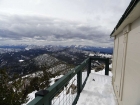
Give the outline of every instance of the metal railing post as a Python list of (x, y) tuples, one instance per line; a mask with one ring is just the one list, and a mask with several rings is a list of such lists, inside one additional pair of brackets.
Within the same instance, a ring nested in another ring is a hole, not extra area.
[(109, 75), (109, 58), (106, 58), (105, 63), (105, 75)]
[(87, 75), (88, 77), (91, 72), (91, 58), (89, 56), (88, 64)]
[(80, 95), (82, 88), (82, 72), (80, 70), (77, 74), (77, 94)]

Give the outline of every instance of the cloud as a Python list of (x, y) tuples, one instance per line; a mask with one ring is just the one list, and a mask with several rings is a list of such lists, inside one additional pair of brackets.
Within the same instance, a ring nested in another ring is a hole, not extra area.
[(90, 44), (96, 43), (98, 45), (100, 43), (104, 43), (106, 39), (107, 42), (108, 41), (105, 46), (112, 46), (112, 42), (113, 41), (109, 40), (109, 34), (110, 32), (103, 27), (101, 26), (93, 26), (87, 25), (87, 23), (82, 22), (70, 21), (62, 19), (57, 18), (53, 18), (40, 16), (36, 16), (30, 15), (32, 16), (22, 15), (10, 15), (2, 14), (4, 15), (0, 15), (0, 38), (6, 41), (6, 42), (2, 41), (0, 44), (6, 43), (8, 40), (15, 43), (15, 42), (19, 43), (20, 42), (26, 44), (48, 44), (53, 42), (53, 44), (57, 43), (62, 44), (88, 44), (90, 41), (89, 45)]
[(111, 32), (115, 26), (125, 10), (131, 0), (11, 0), (13, 1), (5, 0), (0, 0), (0, 45), (5, 44), (43, 44), (59, 44), (63, 45), (74, 44), (91, 45), (96, 46), (113, 46), (113, 41), (109, 36)]

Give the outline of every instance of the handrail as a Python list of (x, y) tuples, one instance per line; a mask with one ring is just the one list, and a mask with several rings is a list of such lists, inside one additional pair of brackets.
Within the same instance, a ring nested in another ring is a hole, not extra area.
[[(27, 105), (51, 105), (52, 98), (56, 96), (55, 95), (70, 81), (77, 73), (77, 94), (75, 98), (72, 103), (72, 105), (75, 105), (77, 102), (80, 94), (82, 90), (83, 89), (87, 79), (91, 71), (91, 60), (104, 60), (106, 65), (105, 70), (105, 75), (108, 75), (109, 71), (109, 59), (107, 58), (91, 57), (90, 57), (85, 60), (79, 65), (65, 75), (55, 83), (47, 89), (46, 90), (42, 90), (36, 93), (35, 95), (35, 99), (34, 99)], [(87, 64), (87, 75), (83, 83), (82, 85), (82, 70), (85, 66), (86, 67)]]

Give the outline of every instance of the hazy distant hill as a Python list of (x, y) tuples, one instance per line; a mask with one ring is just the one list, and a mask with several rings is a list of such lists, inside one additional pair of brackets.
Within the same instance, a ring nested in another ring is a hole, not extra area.
[(62, 50), (66, 48), (74, 48), (82, 50), (91, 51), (97, 52), (106, 53), (112, 54), (113, 52), (113, 48), (111, 47), (97, 47), (93, 46), (79, 45), (74, 45), (66, 46), (62, 46), (58, 45), (60, 46), (54, 45), (48, 45), (44, 46), (30, 45), (6, 45), (4, 46), (0, 46), (0, 49), (4, 48), (5, 49), (20, 49), (24, 50), (25, 48), (25, 50), (34, 49), (44, 48), (49, 50), (50, 48), (52, 52), (52, 49), (54, 51), (58, 51)]

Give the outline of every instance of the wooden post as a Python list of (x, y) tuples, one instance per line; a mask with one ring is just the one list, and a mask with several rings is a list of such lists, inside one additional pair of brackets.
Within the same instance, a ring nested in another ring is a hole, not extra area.
[(109, 58), (106, 58), (105, 63), (105, 75), (109, 75)]

